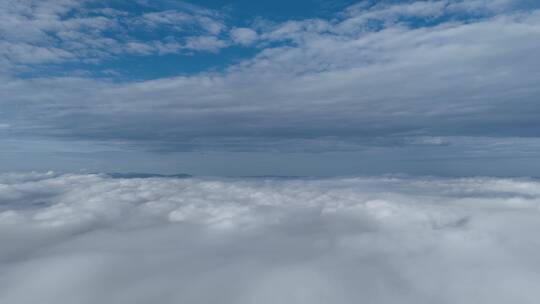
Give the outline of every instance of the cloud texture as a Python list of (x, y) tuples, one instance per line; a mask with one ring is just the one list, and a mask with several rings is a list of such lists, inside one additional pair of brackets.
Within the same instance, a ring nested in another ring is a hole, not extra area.
[[(123, 54), (153, 57), (159, 63), (159, 53), (175, 53), (185, 48), (203, 51), (213, 51), (233, 45), (251, 46), (253, 54), (219, 70), (137, 81), (105, 78), (60, 66), (65, 75), (25, 78), (10, 74), (3, 75), (0, 119), (12, 136), (130, 143), (140, 149), (167, 151), (212, 150), (229, 151), (234, 150), (251, 151), (263, 148), (260, 143), (268, 143), (311, 151), (304, 141), (338, 140), (359, 150), (364, 147), (421, 141), (425, 137), (449, 137), (444, 142), (452, 142), (453, 137), (491, 137), (495, 141), (501, 138), (536, 137), (539, 129), (538, 85), (540, 66), (536, 57), (540, 44), (540, 11), (534, 7), (520, 8), (521, 1), (418, 1), (386, 2), (354, 5), (328, 19), (310, 18), (280, 22), (256, 19), (245, 27), (230, 26), (217, 11), (168, 9), (136, 14), (108, 9), (94, 10), (71, 1), (62, 1), (56, 6), (37, 4), (27, 13), (28, 4), (6, 5), (0, 8), (0, 13), (16, 20), (8, 23), (12, 27), (25, 28), (28, 32), (7, 31), (3, 36), (5, 65), (15, 68), (21, 64), (34, 71), (54, 72), (54, 66), (32, 64), (29, 60), (74, 60), (78, 62), (118, 58)], [(333, 145), (325, 144), (325, 151), (335, 150)], [(26, 51), (26, 44), (41, 50)], [(139, 31), (126, 31), (130, 24)], [(182, 74), (182, 64), (178, 64), (178, 74)]]
[(537, 180), (480, 178), (450, 179), (393, 177), (368, 177), (329, 179), (178, 179), (160, 178), (138, 179), (115, 179), (102, 175), (34, 174), (0, 174), (0, 302), (13, 304), (38, 303), (331, 303), (536, 303), (540, 297), (537, 286), (540, 281), (540, 242), (533, 232), (540, 230), (540, 184)]

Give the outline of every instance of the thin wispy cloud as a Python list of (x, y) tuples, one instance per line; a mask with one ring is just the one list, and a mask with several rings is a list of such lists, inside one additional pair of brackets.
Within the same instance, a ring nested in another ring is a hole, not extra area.
[[(219, 14), (208, 10), (196, 10), (192, 9), (183, 11), (173, 10), (156, 11), (151, 5), (140, 4), (138, 11), (127, 11), (111, 8), (105, 1), (7, 1), (0, 5), (2, 43), (3, 65), (16, 71), (26, 68), (32, 68), (32, 64), (39, 64), (73, 62), (97, 62), (119, 56), (173, 53), (187, 50), (210, 49), (205, 45), (185, 42), (188, 37), (206, 34), (219, 41), (219, 35), (225, 27)], [(224, 45), (214, 43), (211, 49), (223, 47)], [(186, 37), (180, 39), (183, 33)]]

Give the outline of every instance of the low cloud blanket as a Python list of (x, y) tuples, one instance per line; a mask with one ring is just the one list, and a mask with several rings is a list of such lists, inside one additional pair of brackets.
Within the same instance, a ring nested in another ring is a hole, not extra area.
[(18, 304), (173, 303), (311, 303), (476, 303), (537, 303), (540, 298), (540, 238), (536, 235), (540, 228), (540, 181), (529, 179), (463, 178), (454, 179), (389, 176), (322, 179), (196, 178), (115, 178), (99, 174), (79, 174), (29, 173), (31, 174), (0, 174), (0, 303)]

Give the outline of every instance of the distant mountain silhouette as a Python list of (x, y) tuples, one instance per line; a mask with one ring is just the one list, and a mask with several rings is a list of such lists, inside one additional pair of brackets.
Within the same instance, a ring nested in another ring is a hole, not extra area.
[(131, 173), (107, 173), (107, 175), (113, 178), (123, 178), (127, 179), (140, 178), (188, 178), (193, 177), (192, 175), (188, 174), (173, 174), (169, 175), (150, 173), (141, 173), (133, 172)]
[(300, 179), (307, 178), (307, 176), (303, 176), (287, 175), (249, 175), (247, 176), (240, 176), (243, 178), (265, 179)]

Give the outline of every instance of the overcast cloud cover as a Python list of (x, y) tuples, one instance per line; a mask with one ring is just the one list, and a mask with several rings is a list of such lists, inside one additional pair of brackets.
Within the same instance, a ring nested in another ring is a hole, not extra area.
[(333, 179), (183, 179), (161, 178), (139, 179), (115, 179), (102, 175), (66, 175), (30, 173), (26, 174), (2, 174), (0, 178), (0, 302), (13, 304), (114, 303), (425, 303), (537, 303), (540, 296), (538, 285), (540, 281), (540, 242), (535, 232), (540, 230), (540, 184), (537, 180), (523, 179), (468, 178), (456, 179), (388, 177)]

